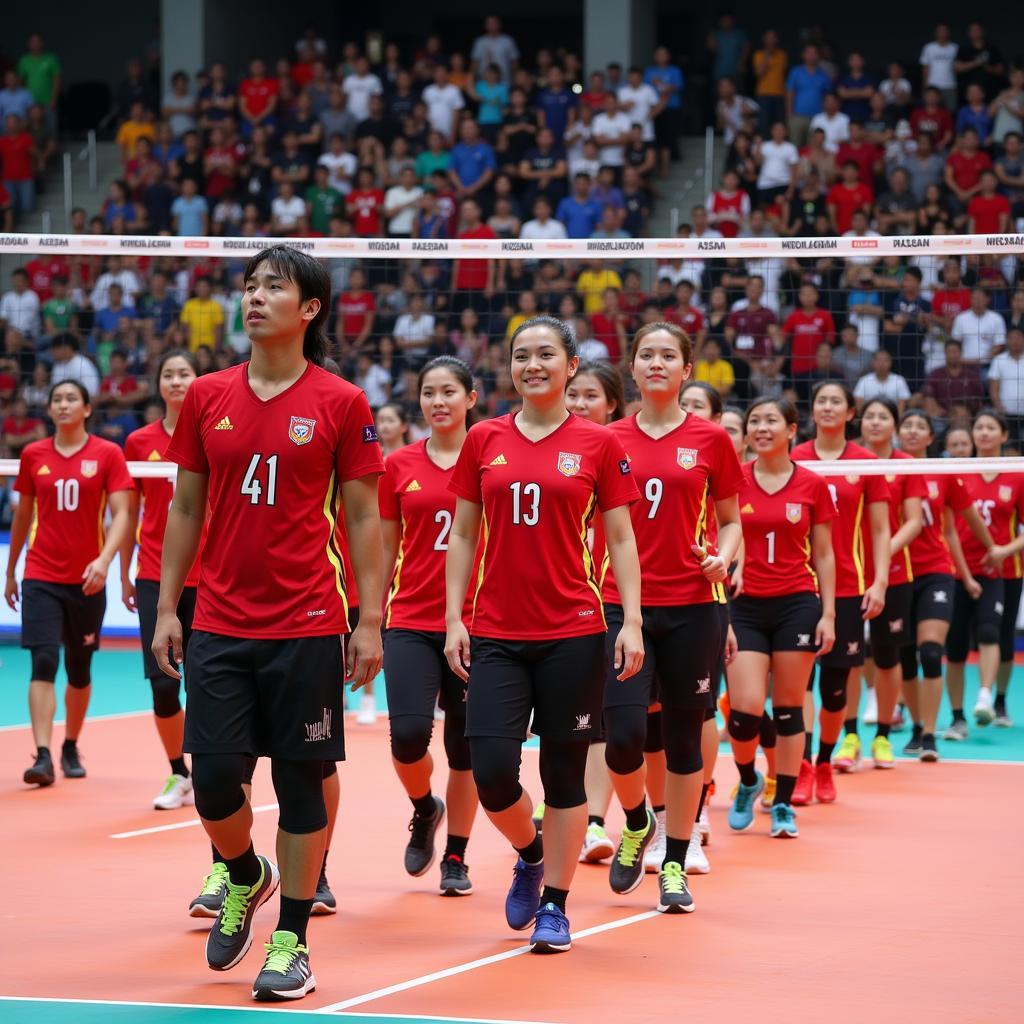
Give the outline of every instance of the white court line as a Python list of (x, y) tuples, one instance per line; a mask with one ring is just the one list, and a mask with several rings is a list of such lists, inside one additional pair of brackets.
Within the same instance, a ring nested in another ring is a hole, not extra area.
[[(91, 724), (96, 722), (111, 721), (147, 716), (152, 716), (153, 712), (151, 709), (146, 710), (91, 716), (87, 716), (87, 723)], [(8, 732), (31, 728), (31, 723), (26, 722), (9, 725), (0, 726), (0, 732)], [(62, 726), (66, 724), (65, 720), (56, 720), (54, 726)]]
[[(439, 971), (331, 1004), (313, 1011), (317, 1013), (332, 1013), (379, 999), (520, 956), (530, 952), (530, 947), (527, 945)], [(652, 910), (576, 932), (573, 936), (574, 941), (591, 936), (634, 924), (657, 917), (659, 912)]]
[[(125, 832), (112, 834), (107, 838), (119, 840), (160, 833), (200, 826), (199, 817), (185, 821)], [(252, 807), (252, 814), (270, 811), (279, 809), (277, 803)]]

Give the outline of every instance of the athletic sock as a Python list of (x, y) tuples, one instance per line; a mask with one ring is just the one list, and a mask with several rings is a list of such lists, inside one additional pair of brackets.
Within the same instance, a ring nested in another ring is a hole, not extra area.
[(329, 852), (329, 850), (325, 850), (324, 856), (322, 861), (321, 874), (326, 874), (326, 868)]
[(699, 802), (695, 821), (699, 821), (702, 812), (704, 808), (710, 786), (709, 784), (704, 784), (702, 787), (700, 800)]
[(958, 708), (953, 708), (952, 711), (953, 718), (953, 722), (966, 721), (963, 709), (962, 707)]
[(646, 800), (642, 800), (640, 804), (633, 808), (625, 809), (626, 821), (626, 826), (630, 831), (637, 832), (641, 831), (648, 825), (648, 820)]
[(797, 777), (790, 775), (784, 775), (780, 773), (777, 776), (776, 792), (773, 804), (775, 805), (784, 804), (791, 805)]
[(465, 861), (465, 854), (468, 843), (468, 837), (459, 836), (448, 834), (444, 855), (445, 858), (451, 855), (457, 856), (461, 860)]
[(803, 759), (810, 762), (812, 755), (812, 744), (813, 734), (810, 732), (805, 732), (805, 738)]
[(429, 819), (434, 817), (437, 812), (437, 807), (432, 793), (429, 789), (425, 796), (417, 798), (410, 798), (416, 813), (420, 817)]
[(835, 742), (827, 743), (824, 741), (819, 741), (819, 747), (816, 762), (818, 764), (830, 763), (835, 745)]
[(37, 757), (45, 757), (52, 760), (51, 752), (49, 747), (37, 747)]
[(183, 756), (181, 756), (169, 760), (172, 773), (185, 778), (189, 777), (189, 772)]
[(754, 761), (747, 763), (737, 763), (736, 767), (738, 768), (741, 783), (748, 787), (756, 786), (757, 780), (757, 774), (754, 765)]
[(660, 805), (652, 805), (652, 811), (657, 815), (665, 811), (665, 805), (664, 804)]
[(663, 861), (663, 865), (670, 862), (675, 862), (685, 867), (686, 854), (689, 844), (689, 839), (678, 839), (667, 835), (666, 839), (665, 856)]
[(541, 834), (538, 832), (530, 844), (522, 848), (516, 848), (517, 852), (525, 864), (536, 865), (543, 862), (543, 842)]
[(565, 914), (566, 902), (569, 891), (546, 885), (543, 888), (540, 901), (541, 906), (550, 903), (555, 904), (562, 913)]
[(214, 844), (211, 842), (212, 863), (225, 863), (225, 859)]
[(77, 749), (77, 740), (65, 739), (62, 744), (62, 754), (75, 753)]
[(923, 725), (919, 723), (914, 723), (912, 727), (912, 739), (920, 739), (923, 734)]
[(302, 900), (281, 896), (279, 920), (276, 931), (288, 931), (296, 934), (299, 944), (305, 945), (307, 927), (313, 903), (313, 899)]
[(844, 720), (844, 729), (847, 734), (857, 734), (858, 722), (857, 717), (853, 717)]
[(994, 709), (997, 714), (1004, 714), (1006, 710), (1006, 693), (996, 693), (994, 701)]
[(888, 738), (891, 730), (891, 723), (886, 723), (878, 722), (876, 729), (876, 738)]
[(254, 851), (251, 841), (248, 848), (242, 855), (235, 858), (224, 858), (223, 861), (227, 866), (231, 882), (235, 884), (255, 885), (261, 878), (262, 869), (261, 864)]
[(602, 828), (605, 826), (605, 817), (598, 815), (588, 815), (588, 825), (596, 825)]

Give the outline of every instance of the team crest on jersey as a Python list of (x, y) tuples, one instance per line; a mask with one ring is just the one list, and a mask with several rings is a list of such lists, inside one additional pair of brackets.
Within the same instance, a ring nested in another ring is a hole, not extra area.
[(94, 477), (98, 471), (98, 462), (95, 460), (82, 460), (80, 464), (80, 471), (83, 477), (90, 478)]
[(999, 486), (998, 496), (1000, 501), (1008, 503), (1012, 500), (1012, 488), (1008, 486)]
[(292, 416), (290, 419), (288, 435), (291, 441), (295, 444), (299, 446), (305, 445), (311, 441), (313, 437), (316, 423), (316, 420), (297, 416)]
[(560, 452), (558, 456), (558, 469), (561, 474), (567, 477), (572, 477), (578, 474), (581, 468), (581, 455), (573, 453)]
[(677, 462), (684, 470), (690, 470), (696, 466), (699, 453), (697, 449), (685, 448), (677, 448)]
[(803, 506), (799, 503), (786, 503), (786, 517), (789, 522), (793, 524), (799, 523), (802, 517)]
[(927, 487), (928, 497), (932, 500), (937, 500), (939, 497), (939, 489), (937, 481), (931, 481), (927, 481)]

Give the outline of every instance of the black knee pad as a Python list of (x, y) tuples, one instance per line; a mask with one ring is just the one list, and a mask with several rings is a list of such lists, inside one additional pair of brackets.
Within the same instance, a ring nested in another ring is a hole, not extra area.
[(197, 753), (192, 756), (191, 776), (193, 781), (196, 808), (201, 818), (211, 821), (222, 820), (237, 812), (246, 802), (242, 787), (245, 771), (246, 756), (239, 754), (207, 754)]
[(849, 671), (848, 667), (834, 666), (820, 666), (819, 685), (822, 708), (827, 711), (832, 712), (844, 711), (846, 704), (847, 688)]
[(802, 706), (785, 707), (773, 706), (772, 716), (778, 735), (784, 737), (802, 735), (805, 730), (803, 711)]
[(690, 775), (703, 770), (702, 744), (701, 744), (704, 720), (704, 708), (680, 709), (663, 707), (666, 760), (666, 767), (669, 772), (679, 775)]
[(68, 684), (71, 688), (80, 689), (88, 688), (91, 684), (91, 663), (93, 650), (77, 647), (65, 648), (65, 666)]
[(279, 808), (278, 824), (281, 830), (290, 834), (301, 835), (315, 833), (327, 827), (327, 816), (323, 793), (323, 762), (318, 760), (302, 761), (273, 759), (271, 763), (271, 773)]
[(753, 740), (759, 736), (763, 715), (755, 715), (733, 709), (730, 709), (728, 724), (728, 731), (731, 738), (741, 742)]
[(390, 719), (390, 735), (391, 753), (395, 760), (402, 764), (413, 764), (423, 759), (428, 750), (433, 728), (433, 718), (420, 715), (401, 715)]
[(246, 785), (251, 785), (258, 759), (254, 757), (245, 757), (242, 782)]
[(900, 660), (903, 682), (916, 681), (918, 672), (918, 651), (915, 646), (909, 645), (900, 649)]
[(924, 678), (932, 679), (941, 677), (944, 649), (942, 644), (931, 641), (920, 644), (919, 652), (922, 671)]
[(471, 769), (472, 763), (469, 742), (465, 736), (466, 722), (464, 714), (457, 714), (447, 710), (445, 715), (443, 731), (444, 746), (449, 769), (457, 771), (467, 771)]
[(773, 708), (772, 716), (766, 713), (762, 716), (759, 734), (759, 744), (763, 750), (773, 749), (776, 745), (778, 731), (774, 717), (775, 709)]
[(989, 644), (998, 644), (1000, 640), (1000, 630), (997, 624), (989, 622), (985, 622), (976, 624), (976, 638), (978, 645)]
[(153, 698), (153, 707), (155, 716), (159, 718), (170, 718), (179, 713), (182, 709), (179, 696), (180, 684), (178, 680), (161, 673), (158, 677), (151, 677), (150, 681)]
[(648, 716), (646, 707), (629, 705), (606, 708), (604, 712), (606, 739), (605, 759), (609, 769), (617, 774), (626, 775), (638, 770), (642, 766), (647, 736)]
[(337, 763), (332, 760), (324, 761), (322, 776), (323, 780), (327, 780), (329, 778), (337, 775)]
[(647, 730), (643, 750), (645, 754), (657, 753), (664, 750), (662, 712), (660, 711), (649, 712), (647, 716)]
[(581, 741), (551, 740), (541, 736), (539, 767), (546, 806), (556, 809), (567, 809), (586, 804), (587, 798), (585, 783), (586, 763), (590, 742)]
[(55, 645), (44, 645), (31, 648), (31, 680), (52, 683), (54, 682), (59, 663), (59, 647)]
[(521, 754), (521, 741), (515, 739), (488, 737), (478, 737), (469, 739), (473, 775), (477, 788), (480, 802), (486, 811), (496, 813), (506, 810), (518, 801), (523, 791), (519, 781)]

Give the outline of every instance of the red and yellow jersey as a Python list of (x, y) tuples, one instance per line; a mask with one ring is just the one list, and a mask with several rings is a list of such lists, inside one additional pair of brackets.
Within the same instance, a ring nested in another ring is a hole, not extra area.
[(917, 578), (929, 574), (955, 574), (955, 568), (944, 531), (944, 510), (949, 507), (956, 516), (972, 504), (972, 500), (960, 479), (949, 475), (939, 475), (932, 477), (925, 475), (924, 480), (926, 495), (922, 503), (923, 519), (923, 530), (909, 545), (913, 573)]
[(85, 567), (99, 555), (105, 542), (104, 521), (108, 493), (133, 490), (134, 485), (121, 449), (111, 442), (89, 434), (86, 444), (71, 456), (61, 455), (51, 438), (29, 443), (22, 452), (14, 490), (36, 503), (28, 541), (24, 578), (54, 583), (81, 584)]
[[(903, 503), (906, 498), (927, 498), (927, 489), (924, 477), (919, 474), (887, 474), (885, 478), (890, 493), (889, 516), (891, 536), (894, 537), (903, 524)], [(914, 581), (913, 561), (909, 544), (890, 560), (889, 585), (896, 585)], [(870, 550), (870, 527), (865, 518), (864, 529), (865, 550)], [(904, 460), (913, 458), (905, 451), (893, 450), (891, 458)]]
[(541, 441), (531, 441), (516, 426), (514, 413), (472, 426), (448, 485), (456, 496), (482, 505), (483, 551), (477, 572), (470, 632), (474, 635), (500, 639), (543, 640), (589, 635), (606, 629), (600, 591), (587, 533), (595, 514), (633, 503), (639, 498), (625, 451), (610, 429), (572, 415)]
[[(1016, 538), (1024, 510), (1024, 474), (999, 473), (989, 479), (975, 474), (963, 476), (962, 483), (988, 529), (996, 545), (1004, 545)], [(991, 577), (1000, 575), (981, 563), (985, 551), (963, 519), (958, 517), (955, 524), (968, 566), (972, 574)], [(1003, 579), (1020, 579), (1022, 575), (1022, 561), (1020, 553), (1003, 561), (1002, 574)]]

